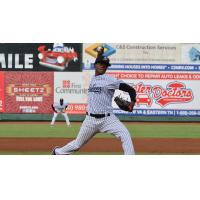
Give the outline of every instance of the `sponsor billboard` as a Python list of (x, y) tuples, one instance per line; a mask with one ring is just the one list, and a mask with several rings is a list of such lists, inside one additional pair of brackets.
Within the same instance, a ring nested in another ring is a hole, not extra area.
[[(189, 72), (163, 72), (157, 71), (153, 72), (135, 71), (130, 72), (124, 71), (116, 71), (108, 70), (107, 74), (122, 80), (133, 87), (137, 93), (137, 101), (133, 113), (124, 112), (118, 108), (114, 101), (112, 103), (116, 114), (134, 115), (137, 116), (141, 115), (148, 116), (146, 115), (159, 116), (200, 116), (200, 95), (199, 91), (200, 73)], [(81, 73), (55, 73), (54, 80), (54, 102), (59, 101), (60, 98), (64, 98), (69, 104), (67, 113), (71, 114), (85, 114), (87, 105), (87, 99), (89, 83), (95, 71), (89, 71), (87, 70)], [(128, 93), (116, 89), (115, 96), (120, 95), (126, 99), (130, 100)]]
[(4, 73), (2, 72), (0, 72), (0, 112), (4, 112)]
[(68, 110), (66, 111), (70, 114), (85, 114), (87, 101), (88, 89), (91, 78), (93, 76), (94, 72), (95, 71), (83, 71), (85, 72), (81, 72), (73, 73), (69, 72), (65, 73), (66, 72), (61, 73), (57, 72), (54, 73), (54, 102), (59, 102), (59, 98), (64, 98), (65, 101), (69, 103)]
[(51, 105), (53, 102), (53, 72), (8, 72), (10, 73), (6, 73), (5, 80), (5, 112), (8, 113), (50, 113), (52, 112)]
[(71, 71), (76, 72), (82, 70), (82, 43), (0, 43), (0, 71)]
[[(196, 73), (178, 72), (142, 72), (144, 71), (136, 72), (129, 72), (119, 71), (117, 72), (109, 71), (108, 74), (115, 77), (123, 80), (130, 85), (135, 89), (137, 94), (135, 108), (132, 115), (153, 115), (158, 116), (162, 115), (171, 116), (200, 116), (200, 101), (199, 103), (200, 96), (199, 89), (200, 77), (200, 73)], [(122, 91), (118, 90), (115, 92), (115, 96), (120, 95), (126, 99), (130, 100), (128, 94)], [(124, 112), (119, 109), (113, 100), (113, 106), (115, 109), (115, 113), (131, 114), (130, 113)]]
[(181, 44), (175, 43), (165, 44), (167, 43), (97, 43), (95, 44), (84, 44), (83, 47), (84, 48), (83, 53), (84, 69), (89, 69), (93, 67), (94, 60), (97, 55), (97, 49), (100, 45), (104, 46), (105, 50), (105, 51), (104, 55), (110, 57), (111, 63), (116, 65), (119, 64), (126, 64), (130, 65), (135, 64), (170, 64), (181, 63)]

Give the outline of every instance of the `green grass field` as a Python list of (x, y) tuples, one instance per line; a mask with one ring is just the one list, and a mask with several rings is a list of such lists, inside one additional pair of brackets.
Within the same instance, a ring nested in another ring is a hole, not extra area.
[[(141, 123), (134, 124), (128, 123), (124, 123), (128, 129), (132, 137), (141, 137), (164, 138), (200, 138), (200, 124), (176, 123), (175, 124), (171, 123), (155, 123), (149, 124)], [(72, 127), (68, 128), (65, 124), (56, 124), (53, 128), (48, 124), (19, 124), (15, 123), (5, 124), (0, 124), (0, 137), (62, 137), (71, 138), (76, 136), (80, 128), (81, 123), (72, 123)], [(112, 135), (103, 133), (105, 134), (100, 133), (94, 137), (101, 138), (113, 137)]]

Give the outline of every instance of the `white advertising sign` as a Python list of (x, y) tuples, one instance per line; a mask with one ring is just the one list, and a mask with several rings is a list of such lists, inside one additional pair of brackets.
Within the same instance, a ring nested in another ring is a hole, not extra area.
[(181, 44), (175, 43), (168, 43), (170, 44), (164, 43), (99, 43), (93, 44), (89, 43), (91, 44), (84, 44), (83, 47), (83, 55), (84, 67), (85, 69), (89, 69), (91, 68), (91, 64), (94, 63), (95, 58), (97, 54), (96, 50), (98, 46), (103, 45), (105, 48), (105, 55), (110, 57), (111, 63), (114, 64), (165, 64), (169, 64), (180, 63), (181, 61)]
[(55, 72), (54, 75), (54, 102), (59, 102), (59, 99), (62, 98), (69, 104), (68, 109), (68, 113), (75, 114), (81, 114), (85, 113), (87, 100), (88, 90), (89, 85), (92, 75), (93, 77), (94, 72), (92, 71), (85, 71), (83, 72), (65, 72), (59, 73), (61, 72)]
[[(147, 111), (153, 115), (166, 115), (181, 116), (185, 114), (186, 115), (190, 114), (196, 116), (200, 116), (200, 94), (199, 90), (200, 80), (200, 73), (182, 73), (178, 72), (174, 73), (170, 72), (142, 72), (144, 71), (128, 73), (121, 71), (109, 71), (108, 74), (115, 77), (123, 80), (130, 85), (135, 89), (137, 94), (135, 108), (134, 112), (132, 114), (136, 114), (141, 113), (145, 116)], [(124, 93), (123, 91), (118, 90), (115, 92), (115, 96), (120, 95), (126, 99), (130, 100), (128, 93)], [(121, 113), (117, 106), (113, 100), (113, 106), (116, 110), (116, 113)], [(130, 114), (129, 112), (125, 114)]]

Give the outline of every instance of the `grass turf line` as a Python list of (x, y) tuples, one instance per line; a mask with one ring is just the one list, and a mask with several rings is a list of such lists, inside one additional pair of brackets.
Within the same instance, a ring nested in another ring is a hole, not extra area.
[[(50, 138), (58, 137), (75, 138), (79, 130), (82, 123), (72, 123), (72, 127), (68, 128), (65, 124), (56, 124), (52, 129), (49, 124), (14, 124), (0, 124), (0, 137), (52, 137)], [(155, 124), (157, 123), (147, 124), (143, 123), (139, 124), (124, 123), (128, 129), (132, 137), (138, 137), (143, 138), (141, 137), (156, 138), (200, 138), (200, 124), (169, 124), (171, 123), (163, 124)], [(95, 135), (96, 138), (109, 138), (113, 135), (102, 133)]]

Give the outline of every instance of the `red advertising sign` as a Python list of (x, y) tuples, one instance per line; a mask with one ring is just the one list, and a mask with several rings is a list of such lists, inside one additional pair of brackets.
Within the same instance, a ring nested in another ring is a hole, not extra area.
[(6, 103), (5, 108), (5, 112), (10, 113), (51, 113), (51, 105), (53, 101), (53, 72), (10, 72), (6, 74), (5, 81), (5, 97)]
[(194, 96), (191, 88), (186, 88), (185, 84), (181, 82), (173, 81), (175, 82), (171, 82), (165, 87), (164, 87), (160, 85), (154, 85), (145, 84), (141, 82), (133, 86), (136, 91), (137, 94), (136, 99), (136, 104), (137, 106), (146, 104), (147, 106), (151, 106), (153, 101), (154, 100), (156, 104), (158, 104), (162, 107), (164, 107), (170, 104), (178, 104), (190, 102), (193, 100)]
[(4, 112), (4, 73), (2, 72), (0, 72), (0, 112)]
[(70, 114), (86, 114), (86, 109), (87, 105), (85, 104), (69, 104), (68, 108), (67, 109), (67, 113)]

